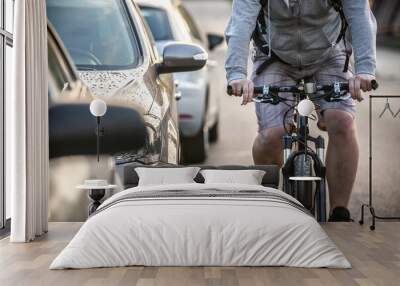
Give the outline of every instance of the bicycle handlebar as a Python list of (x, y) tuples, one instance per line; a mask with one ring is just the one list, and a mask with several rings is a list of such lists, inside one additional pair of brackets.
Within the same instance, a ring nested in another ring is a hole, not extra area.
[[(262, 86), (254, 87), (254, 95), (261, 94), (267, 94), (271, 92), (274, 93), (284, 92), (295, 93), (299, 93), (306, 94), (306, 85), (282, 86)], [(334, 91), (338, 89), (339, 92), (349, 91), (349, 82), (336, 82), (329, 85), (315, 85), (314, 93), (323, 91), (326, 92), (330, 92)], [(371, 80), (372, 89), (374, 90), (378, 89), (379, 85), (376, 80)], [(227, 90), (228, 95), (233, 95), (233, 90), (232, 86), (228, 85)]]

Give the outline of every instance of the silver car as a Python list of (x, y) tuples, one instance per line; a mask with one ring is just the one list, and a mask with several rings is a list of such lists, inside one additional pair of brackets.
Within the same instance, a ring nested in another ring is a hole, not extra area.
[[(193, 72), (174, 74), (174, 79), (181, 98), (178, 102), (178, 108), (183, 160), (187, 163), (195, 163), (204, 161), (207, 155), (208, 142), (216, 141), (218, 137), (219, 104), (218, 95), (213, 85), (213, 81), (210, 75), (210, 69), (214, 65), (212, 61), (208, 61), (208, 65), (201, 70)], [(181, 2), (176, 0), (136, 0), (139, 6), (143, 15), (146, 20), (156, 42), (159, 53), (162, 53), (165, 46), (172, 41), (200, 44), (206, 51), (211, 51), (223, 42), (224, 38), (218, 35), (210, 34), (205, 37), (189, 13)]]
[(141, 162), (145, 164), (161, 163), (170, 163), (175, 164), (179, 162), (180, 146), (178, 120), (174, 85), (171, 73), (201, 69), (205, 65), (207, 58), (207, 52), (198, 45), (191, 45), (176, 43), (171, 43), (165, 48), (163, 56), (164, 61), (159, 57), (151, 36), (147, 30), (138, 8), (132, 0), (46, 0), (48, 20), (53, 24), (69, 52), (78, 70), (80, 78), (88, 85), (94, 97), (99, 97), (105, 100), (119, 101), (133, 107), (141, 113), (148, 129), (149, 139), (144, 149), (139, 152), (123, 152), (115, 157), (119, 165), (134, 162)]

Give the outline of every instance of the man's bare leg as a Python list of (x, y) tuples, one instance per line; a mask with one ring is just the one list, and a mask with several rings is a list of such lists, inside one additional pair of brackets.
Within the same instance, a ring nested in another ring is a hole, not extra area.
[(256, 138), (253, 145), (253, 159), (255, 164), (272, 164), (282, 166), (283, 157), (283, 146), (282, 139), (285, 132), (284, 127), (273, 127), (261, 131)]
[(359, 150), (356, 132), (356, 126), (352, 115), (344, 111), (332, 109), (324, 111), (324, 121), (326, 125), (329, 136), (329, 141), (326, 160), (327, 172), (327, 176), (330, 198), (331, 211), (336, 207), (345, 207), (347, 208), (356, 177), (359, 155)]

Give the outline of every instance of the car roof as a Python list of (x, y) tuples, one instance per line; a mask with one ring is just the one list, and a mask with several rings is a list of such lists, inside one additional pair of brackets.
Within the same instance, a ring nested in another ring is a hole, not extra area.
[(136, 0), (135, 2), (139, 5), (143, 5), (151, 7), (155, 7), (162, 8), (167, 10), (171, 8), (173, 6), (177, 6), (182, 3), (181, 2), (180, 0)]

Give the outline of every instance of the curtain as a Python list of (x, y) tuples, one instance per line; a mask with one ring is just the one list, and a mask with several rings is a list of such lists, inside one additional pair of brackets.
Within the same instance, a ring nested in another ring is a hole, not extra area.
[(49, 186), (48, 128), (48, 101), (47, 78), (47, 24), (45, 0), (19, 0), (15, 3), (14, 44), (13, 53), (14, 61), (12, 94), (6, 96), (6, 162), (7, 166), (6, 177), (6, 186), (11, 192), (11, 233), (10, 242), (28, 242), (48, 231), (48, 190)]

